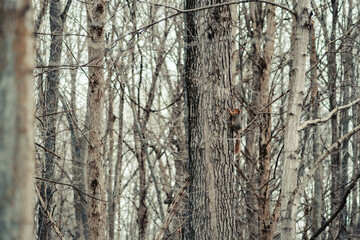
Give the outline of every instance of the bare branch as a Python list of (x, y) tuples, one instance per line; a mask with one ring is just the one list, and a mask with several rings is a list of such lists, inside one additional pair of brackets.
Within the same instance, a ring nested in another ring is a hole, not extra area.
[(35, 185), (35, 189), (38, 196), (39, 200), (44, 212), (46, 217), (50, 222), (56, 233), (61, 240), (65, 240), (65, 239), (60, 231), (58, 227), (57, 227), (55, 222), (51, 216), (51, 215), (47, 209), (46, 205), (40, 193), (37, 185)]
[(140, 1), (138, 2), (149, 4), (156, 6), (162, 7), (174, 10), (178, 12), (179, 13), (186, 13), (204, 10), (211, 8), (219, 7), (237, 4), (247, 3), (256, 2), (263, 3), (275, 6), (287, 11), (293, 15), (295, 15), (295, 12), (286, 7), (269, 1), (257, 0), (244, 0), (242, 1), (228, 2), (216, 4), (211, 5), (197, 8), (191, 9), (187, 9), (185, 10), (162, 4), (149, 2), (145, 1)]
[(78, 192), (83, 194), (89, 197), (99, 201), (106, 202), (107, 202), (107, 201), (97, 198), (83, 191), (77, 187), (71, 184), (60, 182), (49, 179), (37, 177), (35, 177), (35, 179), (43, 181), (52, 183), (57, 184), (68, 186), (72, 187), (73, 188), (78, 191)]
[(311, 240), (315, 239), (318, 236), (325, 230), (327, 226), (329, 226), (331, 222), (335, 219), (338, 214), (339, 214), (346, 204), (346, 202), (347, 198), (351, 191), (355, 186), (360, 177), (360, 171), (359, 171), (352, 181), (350, 185), (347, 187), (339, 204), (337, 209), (327, 221), (318, 229), (310, 239)]
[(164, 230), (168, 229), (169, 225), (171, 222), (173, 217), (176, 212), (181, 201), (185, 195), (186, 192), (185, 191), (189, 184), (189, 180), (186, 180), (186, 181), (180, 190), (169, 208), (168, 213), (164, 222), (156, 238), (158, 240), (160, 240), (161, 237), (164, 231)]
[(301, 184), (298, 189), (298, 190), (294, 195), (298, 196), (304, 192), (306, 186), (309, 181), (313, 176), (314, 175), (316, 170), (320, 165), (331, 153), (339, 148), (343, 142), (347, 141), (348, 139), (360, 130), (360, 125), (356, 127), (351, 131), (346, 134), (337, 141), (331, 145), (329, 149), (328, 149), (318, 158), (304, 178), (303, 182)]
[(305, 129), (306, 127), (315, 125), (319, 123), (322, 123), (327, 121), (335, 114), (339, 111), (342, 110), (349, 108), (354, 105), (360, 102), (360, 98), (359, 98), (354, 101), (346, 105), (341, 106), (333, 109), (326, 117), (319, 119), (305, 121), (304, 123), (299, 126), (298, 131), (301, 131)]

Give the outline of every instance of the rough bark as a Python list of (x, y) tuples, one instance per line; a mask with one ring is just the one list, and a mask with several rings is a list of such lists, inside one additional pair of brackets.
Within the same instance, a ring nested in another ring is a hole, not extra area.
[[(89, 68), (89, 85), (88, 89), (89, 93), (89, 129), (88, 162), (88, 190), (91, 195), (99, 199), (104, 199), (106, 190), (104, 180), (103, 164), (104, 160), (102, 142), (103, 133), (102, 129), (104, 110), (104, 72), (103, 72), (105, 48), (104, 41), (104, 28), (106, 12), (106, 5), (105, 1), (100, 0), (98, 1), (89, 1), (87, 5), (88, 31), (91, 37), (88, 40), (88, 54), (90, 67)], [(100, 240), (105, 239), (106, 205), (103, 201), (100, 201), (93, 198), (88, 198), (88, 205), (89, 239), (94, 240), (98, 239)]]
[(0, 200), (1, 204), (0, 213), (0, 227), (1, 239), (8, 240), (14, 239), (21, 240), (29, 239), (29, 236), (33, 236), (33, 224), (34, 220), (33, 211), (33, 174), (34, 152), (33, 123), (33, 77), (32, 75), (34, 63), (33, 26), (31, 1), (24, 0), (22, 1), (2, 1), (0, 8), (0, 57), (2, 61), (0, 72)]
[[(188, 120), (189, 126), (188, 130), (189, 158), (188, 168), (190, 176), (190, 184), (188, 190), (189, 200), (188, 205), (189, 209), (187, 229), (185, 239), (235, 239), (236, 235), (234, 185), (235, 181), (232, 164), (233, 158), (233, 143), (228, 121), (228, 109), (232, 107), (232, 100), (230, 68), (231, 56), (231, 21), (230, 6), (207, 9), (194, 13), (186, 13), (185, 66), (185, 77), (189, 111)], [(186, 10), (215, 3), (226, 2), (224, 1), (200, 1), (186, 0)]]
[(309, 40), (310, 14), (310, 0), (303, 1), (298, 1), (295, 9), (296, 13), (295, 20), (295, 30), (292, 54), (292, 61), (289, 99), (284, 138), (284, 150), (285, 156), (283, 170), (281, 201), (281, 212), (280, 216), (281, 239), (296, 239), (295, 234), (295, 228), (296, 218), (298, 199), (294, 197), (297, 186), (297, 180), (299, 163), (298, 159), (299, 149), (299, 137), (298, 128), (300, 121), (302, 107), (301, 105), (304, 97), (305, 77), (305, 71), (307, 47)]

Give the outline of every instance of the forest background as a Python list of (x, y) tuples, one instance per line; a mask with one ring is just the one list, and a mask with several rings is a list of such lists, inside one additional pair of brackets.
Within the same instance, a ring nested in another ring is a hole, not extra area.
[[(0, 47), (1, 51), (0, 86), (0, 239), (73, 239), (345, 239), (360, 239), (359, 147), (360, 139), (359, 90), (359, 58), (360, 5), (358, 0), (295, 0), (241, 1), (209, 0), (161, 1), (153, 2), (133, 0), (33, 0), (3, 0), (0, 4)], [(231, 128), (230, 110), (240, 109), (240, 129)], [(240, 151), (236, 151), (236, 142), (240, 143)]]

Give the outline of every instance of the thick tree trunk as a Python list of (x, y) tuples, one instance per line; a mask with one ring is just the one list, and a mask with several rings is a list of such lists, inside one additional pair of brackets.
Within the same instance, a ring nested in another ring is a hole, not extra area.
[(292, 55), (292, 59), (293, 61), (291, 71), (289, 102), (284, 137), (284, 151), (285, 155), (283, 171), (281, 199), (281, 239), (296, 239), (295, 234), (295, 228), (297, 209), (298, 199), (294, 199), (294, 192), (297, 188), (297, 181), (299, 162), (298, 163), (299, 145), (299, 137), (298, 128), (300, 121), (301, 113), (302, 109), (301, 105), (304, 97), (305, 77), (305, 69), (307, 52), (307, 48), (309, 41), (310, 11), (310, 0), (306, 0), (302, 1), (298, 1), (295, 9), (296, 13), (295, 21), (296, 21), (293, 48)]
[(33, 79), (34, 53), (32, 17), (32, 2), (27, 0), (19, 1), (10, 1), (4, 0), (0, 6), (0, 58), (2, 62), (0, 73), (0, 200), (1, 204), (0, 211), (0, 238), (4, 240), (26, 240), (33, 235), (33, 224), (34, 220), (33, 211), (33, 165), (34, 161), (33, 114)]
[(88, 31), (91, 36), (88, 41), (89, 66), (89, 86), (88, 90), (90, 95), (89, 100), (89, 129), (88, 162), (88, 190), (91, 195), (97, 198), (88, 198), (88, 208), (89, 240), (105, 240), (106, 206), (105, 202), (99, 200), (104, 200), (106, 190), (104, 180), (103, 164), (104, 160), (102, 139), (103, 135), (102, 129), (103, 125), (104, 105), (103, 107), (104, 97), (104, 71), (103, 73), (105, 48), (104, 43), (104, 28), (106, 12), (106, 3), (102, 0), (91, 2), (90, 0), (87, 5)]
[[(188, 166), (190, 177), (190, 185), (188, 189), (189, 201), (188, 229), (185, 238), (190, 239), (235, 239), (236, 235), (235, 212), (235, 202), (234, 185), (235, 181), (233, 169), (233, 143), (228, 121), (228, 109), (233, 107), (232, 100), (230, 68), (231, 56), (231, 21), (230, 6), (225, 6), (186, 14), (186, 41), (185, 78), (188, 97), (189, 114), (188, 118), (189, 124), (188, 142), (189, 146), (189, 162)], [(200, 1), (186, 0), (186, 9), (209, 5), (210, 1)], [(211, 1), (211, 3), (218, 3), (226, 1)]]

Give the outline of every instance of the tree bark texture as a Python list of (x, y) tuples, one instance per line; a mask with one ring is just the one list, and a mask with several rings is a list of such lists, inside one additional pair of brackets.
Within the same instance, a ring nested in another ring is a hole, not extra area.
[(298, 128), (300, 121), (302, 107), (301, 105), (304, 97), (305, 79), (305, 69), (307, 52), (307, 48), (309, 41), (310, 15), (310, 0), (306, 0), (304, 1), (298, 1), (295, 9), (296, 13), (295, 20), (295, 30), (292, 54), (292, 61), (289, 99), (284, 138), (284, 151), (285, 155), (283, 171), (281, 199), (281, 239), (296, 239), (295, 234), (295, 228), (297, 209), (298, 199), (294, 198), (297, 187), (297, 181), (299, 162), (298, 163), (299, 145), (299, 137)]
[(88, 208), (89, 240), (101, 240), (105, 239), (106, 216), (106, 203), (97, 199), (104, 200), (106, 191), (104, 179), (103, 165), (104, 159), (102, 143), (103, 132), (102, 130), (104, 118), (104, 71), (103, 73), (105, 48), (104, 41), (104, 28), (106, 12), (106, 5), (105, 1), (99, 0), (87, 3), (88, 31), (91, 37), (88, 40), (88, 56), (91, 67), (89, 67), (89, 86), (88, 90), (90, 95), (89, 100), (89, 130), (88, 161), (88, 190), (91, 195), (98, 199), (88, 198)]
[(0, 72), (0, 201), (1, 205), (0, 210), (0, 238), (6, 240), (24, 240), (33, 235), (33, 224), (34, 220), (33, 211), (33, 167), (34, 159), (33, 114), (33, 75), (34, 57), (32, 5), (31, 1), (23, 0), (12, 1), (4, 0), (0, 6), (0, 58), (2, 62)]
[[(230, 67), (231, 57), (231, 21), (230, 6), (224, 6), (186, 14), (186, 42), (185, 77), (189, 111), (188, 120), (189, 125), (188, 132), (189, 156), (188, 169), (190, 176), (190, 185), (188, 189), (189, 200), (188, 205), (189, 210), (188, 221), (185, 239), (235, 239), (236, 234), (235, 213), (235, 199), (234, 190), (235, 182), (233, 166), (233, 147), (232, 134), (229, 125), (228, 109), (232, 108), (231, 73)], [(202, 6), (224, 2), (226, 1), (200, 1), (186, 0), (186, 10)]]

